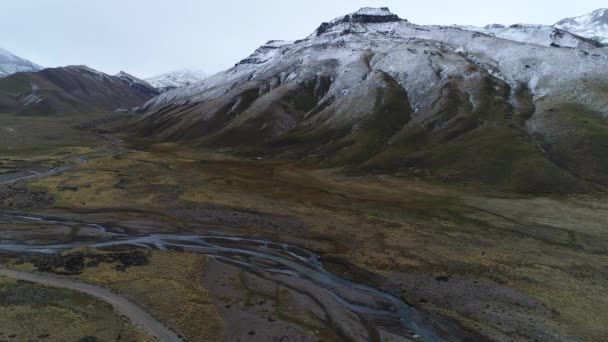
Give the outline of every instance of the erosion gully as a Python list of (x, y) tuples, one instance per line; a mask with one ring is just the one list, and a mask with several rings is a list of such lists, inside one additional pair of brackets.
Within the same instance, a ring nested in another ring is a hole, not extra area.
[[(313, 297), (323, 305), (328, 319), (345, 339), (356, 341), (380, 340), (381, 332), (390, 332), (393, 340), (447, 341), (430, 327), (424, 325), (418, 310), (404, 302), (401, 298), (373, 287), (344, 279), (326, 270), (320, 260), (320, 256), (313, 252), (298, 246), (263, 239), (239, 236), (168, 234), (128, 235), (99, 223), (80, 221), (69, 218), (28, 213), (0, 212), (0, 224), (30, 224), (92, 229), (100, 231), (98, 240), (76, 241), (69, 243), (42, 245), (10, 242), (0, 243), (0, 252), (24, 254), (49, 254), (60, 253), (84, 244), (94, 248), (105, 249), (119, 247), (126, 247), (201, 253), (220, 262), (235, 266), (245, 271), (264, 275), (265, 278), (287, 285)], [(68, 164), (50, 170), (17, 174), (0, 180), (0, 185), (67, 172), (73, 167), (86, 162), (92, 158), (127, 152), (119, 139), (110, 139), (111, 143), (100, 152), (71, 158)], [(308, 285), (297, 288), (304, 280)], [(317, 289), (310, 291), (311, 282)]]

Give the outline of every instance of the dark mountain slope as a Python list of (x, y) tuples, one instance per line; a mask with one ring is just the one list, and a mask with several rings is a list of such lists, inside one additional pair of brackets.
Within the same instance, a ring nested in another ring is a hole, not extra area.
[(70, 66), (66, 67), (46, 69), (36, 72), (17, 73), (4, 78), (0, 79), (0, 113), (14, 113), (22, 115), (46, 115), (68, 113), (113, 111), (119, 109), (129, 109), (141, 105), (159, 93), (154, 89), (141, 84), (128, 82), (123, 78), (107, 75), (84, 66)]

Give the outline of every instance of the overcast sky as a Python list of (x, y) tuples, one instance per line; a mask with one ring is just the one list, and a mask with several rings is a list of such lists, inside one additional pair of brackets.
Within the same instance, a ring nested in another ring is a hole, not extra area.
[(167, 71), (186, 68), (215, 72), (228, 68), (247, 56), (262, 44), (271, 39), (293, 40), (302, 38), (313, 32), (320, 23), (354, 11), (361, 7), (388, 7), (401, 17), (418, 24), (464, 24), (481, 26), (491, 23), (529, 23), (552, 24), (563, 18), (584, 14), (608, 5), (607, 0), (456, 0), (316, 0), (296, 1), (274, 0), (72, 0), (1, 0), (0, 23), (0, 46), (24, 58), (47, 67), (75, 64), (85, 64), (102, 71), (113, 74), (123, 70), (140, 77), (148, 77)]

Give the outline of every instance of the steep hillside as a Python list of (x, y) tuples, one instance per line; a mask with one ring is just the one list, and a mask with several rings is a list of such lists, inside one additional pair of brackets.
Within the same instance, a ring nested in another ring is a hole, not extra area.
[(0, 49), (0, 77), (5, 77), (12, 74), (19, 72), (25, 72), (38, 71), (42, 69), (42, 67), (22, 58), (18, 57), (7, 51), (1, 48)]
[(130, 128), (142, 135), (203, 146), (229, 147), (258, 156), (306, 159), (328, 166), (340, 166), (376, 172), (404, 172), (446, 181), (466, 183), (519, 192), (577, 192), (608, 185), (608, 176), (604, 171), (608, 165), (608, 55), (606, 49), (586, 39), (541, 26), (499, 29), (497, 33), (517, 30), (521, 35), (489, 34), (462, 27), (414, 25), (385, 9), (366, 8), (323, 24), (307, 38), (294, 42), (270, 41), (231, 69), (213, 76), (198, 84), (164, 93), (142, 107), (143, 117)]
[(92, 69), (85, 66), (71, 66), (67, 67), (46, 69), (36, 72), (22, 72), (0, 79), (0, 113), (14, 113), (22, 115), (42, 115), (87, 112), (114, 111), (120, 109), (129, 109), (140, 105), (158, 94), (155, 90), (142, 84), (132, 82), (122, 77), (110, 76)]

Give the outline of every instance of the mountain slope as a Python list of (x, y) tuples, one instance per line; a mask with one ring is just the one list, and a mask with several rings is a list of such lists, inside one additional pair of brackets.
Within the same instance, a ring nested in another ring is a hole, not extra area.
[(178, 141), (197, 145), (231, 147), (241, 152), (285, 158), (304, 158), (329, 166), (343, 166), (377, 172), (407, 172), (448, 181), (470, 183), (509, 191), (532, 192), (572, 192), (589, 190), (595, 184), (608, 185), (608, 134), (605, 121), (608, 116), (608, 59), (607, 51), (581, 38), (583, 49), (539, 45), (505, 39), (460, 27), (414, 25), (383, 8), (362, 10), (323, 24), (308, 38), (294, 42), (270, 41), (234, 67), (194, 85), (162, 94), (141, 107), (144, 115), (132, 128), (141, 134), (168, 141)]
[(0, 77), (5, 77), (12, 74), (19, 72), (25, 72), (38, 71), (43, 69), (42, 67), (22, 58), (16, 56), (5, 50), (0, 47)]
[(191, 85), (200, 82), (209, 76), (209, 75), (202, 71), (190, 70), (180, 70), (178, 71), (170, 72), (153, 77), (146, 80), (147, 82), (157, 89), (162, 92), (174, 89)]
[(131, 87), (136, 89), (141, 92), (147, 94), (151, 97), (157, 96), (160, 92), (156, 88), (146, 81), (142, 80), (123, 71), (114, 76), (128, 83)]
[(608, 8), (602, 8), (591, 13), (576, 17), (563, 19), (554, 25), (556, 27), (584, 37), (590, 38), (608, 45)]
[(26, 115), (76, 113), (111, 111), (135, 107), (150, 99), (158, 93), (153, 89), (143, 87), (138, 84), (134, 86), (129, 82), (119, 77), (110, 76), (92, 69), (85, 66), (71, 66), (59, 68), (51, 68), (36, 72), (22, 72), (0, 79), (0, 113), (14, 113)]

